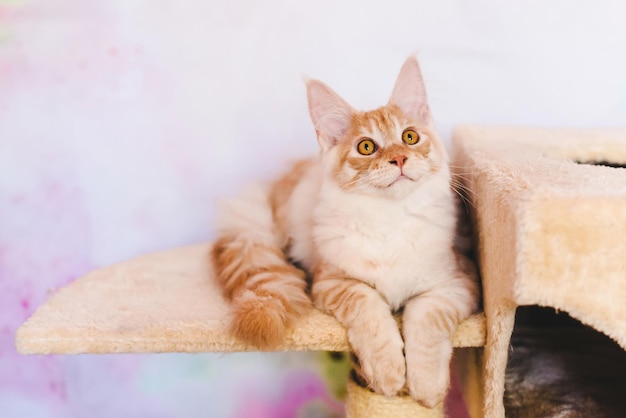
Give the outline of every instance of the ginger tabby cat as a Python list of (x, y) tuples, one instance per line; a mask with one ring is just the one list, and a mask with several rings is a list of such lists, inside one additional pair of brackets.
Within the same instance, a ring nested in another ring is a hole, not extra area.
[[(448, 387), (452, 340), (456, 327), (478, 307), (478, 289), (474, 271), (455, 247), (457, 208), (446, 151), (434, 128), (421, 73), (417, 60), (411, 56), (402, 67), (387, 105), (371, 111), (357, 111), (326, 85), (316, 80), (306, 80), (309, 110), (321, 150), (318, 156), (298, 163), (281, 178), (268, 185), (251, 187), (238, 199), (225, 202), (218, 223), (219, 236), (212, 253), (217, 278), (233, 310), (231, 329), (240, 339), (268, 350), (284, 337), (287, 329), (313, 304), (332, 315), (347, 328), (349, 343), (358, 360), (361, 375), (374, 391), (389, 396), (395, 395), (405, 386), (415, 400), (430, 408), (442, 402)], [(309, 296), (305, 272), (300, 267), (307, 271), (312, 278)], [(401, 324), (396, 323), (394, 315), (401, 315)]]

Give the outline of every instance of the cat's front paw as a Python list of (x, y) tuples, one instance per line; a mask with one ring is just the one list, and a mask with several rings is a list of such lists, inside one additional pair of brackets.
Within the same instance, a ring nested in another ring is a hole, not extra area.
[(374, 350), (370, 348), (362, 351), (358, 354), (358, 358), (360, 373), (366, 381), (369, 387), (377, 393), (390, 397), (396, 395), (404, 386), (406, 379), (406, 366), (402, 344), (389, 345), (383, 349)]
[(429, 408), (433, 408), (445, 400), (449, 384), (449, 375), (447, 367), (444, 371), (432, 374), (426, 373), (419, 373), (419, 371), (409, 371), (407, 374), (407, 385), (410, 394), (413, 399), (423, 406)]
[(447, 393), (450, 375), (449, 366), (452, 347), (451, 342), (445, 341), (443, 343), (428, 348), (414, 349), (409, 345), (406, 355), (407, 369), (407, 387), (412, 398), (420, 404), (428, 408), (433, 408), (443, 401)]

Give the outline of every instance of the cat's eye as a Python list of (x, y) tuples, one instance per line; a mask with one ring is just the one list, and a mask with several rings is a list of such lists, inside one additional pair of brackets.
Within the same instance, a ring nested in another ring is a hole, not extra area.
[(374, 153), (377, 149), (377, 146), (372, 139), (364, 139), (359, 142), (357, 146), (357, 150), (360, 154), (365, 155), (370, 155)]
[(403, 132), (402, 136), (402, 140), (406, 143), (410, 145), (413, 145), (419, 142), (420, 138), (419, 134), (414, 130), (412, 129), (408, 129)]

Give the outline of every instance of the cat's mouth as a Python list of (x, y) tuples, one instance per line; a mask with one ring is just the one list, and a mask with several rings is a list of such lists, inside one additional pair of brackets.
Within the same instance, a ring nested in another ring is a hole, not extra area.
[(387, 186), (390, 187), (396, 184), (407, 181), (414, 181), (414, 179), (413, 179), (405, 174), (406, 173), (401, 173)]

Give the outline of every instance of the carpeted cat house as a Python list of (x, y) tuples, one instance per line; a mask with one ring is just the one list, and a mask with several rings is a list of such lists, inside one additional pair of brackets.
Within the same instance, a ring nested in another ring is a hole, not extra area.
[[(622, 350), (626, 348), (626, 161), (626, 130), (571, 130), (515, 128), (511, 127), (487, 128), (465, 126), (457, 129), (453, 137), (454, 166), (468, 198), (477, 240), (477, 258), (482, 278), (487, 337), (486, 347), (462, 365), (473, 370), (469, 377), (480, 375), (482, 394), (470, 383), (465, 385), (467, 401), (474, 417), (505, 417), (505, 371), (518, 306), (536, 305), (566, 312), (585, 325), (611, 338)], [(587, 411), (571, 412), (560, 416), (596, 416)], [(530, 412), (528, 416), (556, 416)], [(622, 376), (615, 384), (624, 384), (626, 376)], [(508, 390), (515, 393), (525, 389), (513, 387)], [(551, 362), (559, 362), (558, 354)], [(619, 361), (624, 364), (623, 351)]]
[[(455, 337), (456, 352), (454, 363), (472, 417), (504, 417), (504, 380), (509, 345), (518, 305), (540, 305), (562, 310), (615, 340), (622, 348), (626, 347), (626, 169), (619, 167), (626, 164), (626, 131), (576, 131), (543, 129), (462, 127), (455, 131), (453, 164), (467, 196), (477, 242), (477, 260), (482, 278), (485, 313), (476, 315), (461, 325)], [(149, 255), (93, 272), (58, 291), (17, 331), (16, 340), (18, 350), (23, 354), (134, 353), (175, 352), (226, 352), (255, 350), (238, 341), (226, 331), (228, 308), (212, 279), (208, 244)], [(318, 350), (341, 351), (349, 349), (345, 331), (337, 321), (314, 308), (293, 329), (278, 350)], [(350, 381), (346, 403), (347, 415), (353, 417), (443, 417), (442, 407), (427, 411), (406, 397), (384, 398)]]

